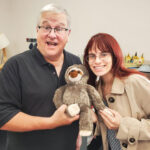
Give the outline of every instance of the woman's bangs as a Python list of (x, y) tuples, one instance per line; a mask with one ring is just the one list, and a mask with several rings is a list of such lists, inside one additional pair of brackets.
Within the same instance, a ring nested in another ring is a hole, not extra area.
[(110, 52), (109, 48), (107, 46), (103, 41), (99, 41), (99, 43), (98, 41), (96, 45), (95, 43), (95, 47), (96, 47), (102, 52)]

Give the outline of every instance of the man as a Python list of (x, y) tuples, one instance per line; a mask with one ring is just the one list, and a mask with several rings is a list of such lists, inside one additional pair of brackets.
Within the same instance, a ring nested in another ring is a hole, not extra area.
[(68, 117), (65, 113), (66, 105), (61, 106), (57, 111), (52, 100), (55, 90), (59, 87), (65, 84), (64, 75), (67, 68), (71, 65), (76, 64), (81, 64), (80, 59), (76, 56), (65, 51), (64, 48), (68, 40), (68, 37), (70, 33), (70, 22), (69, 17), (66, 11), (60, 7), (50, 4), (42, 8), (38, 21), (37, 26), (37, 45), (32, 49), (17, 55), (9, 59), (3, 68), (2, 72), (0, 74), (0, 124), (1, 130), (8, 130), (7, 139), (7, 146), (6, 150), (75, 150), (76, 146), (76, 141), (78, 133), (78, 115), (72, 118)]
[(5, 150), (6, 139), (7, 135), (6, 131), (4, 131), (0, 130), (0, 150)]

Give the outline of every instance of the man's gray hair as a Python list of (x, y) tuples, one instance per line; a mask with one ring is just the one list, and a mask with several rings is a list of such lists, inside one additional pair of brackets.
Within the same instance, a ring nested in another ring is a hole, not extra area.
[(68, 13), (66, 9), (62, 8), (62, 7), (55, 4), (48, 4), (46, 5), (42, 8), (38, 17), (37, 26), (40, 24), (41, 15), (45, 12), (61, 13), (63, 13), (65, 16), (66, 14), (67, 21), (67, 25), (70, 30), (71, 20), (70, 15)]

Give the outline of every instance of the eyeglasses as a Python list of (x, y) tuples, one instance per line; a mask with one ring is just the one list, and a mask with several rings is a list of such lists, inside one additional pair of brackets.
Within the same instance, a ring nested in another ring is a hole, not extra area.
[(102, 52), (102, 53), (98, 55), (92, 54), (92, 53), (87, 55), (86, 60), (90, 63), (94, 62), (95, 61), (97, 57), (102, 60), (104, 60), (108, 58), (108, 56), (111, 56), (111, 53), (106, 52)]
[(49, 34), (53, 29), (55, 33), (56, 34), (60, 34), (58, 35), (63, 34), (65, 33), (65, 32), (69, 30), (69, 29), (61, 27), (53, 28), (49, 26), (38, 26), (38, 28), (42, 30), (44, 33)]

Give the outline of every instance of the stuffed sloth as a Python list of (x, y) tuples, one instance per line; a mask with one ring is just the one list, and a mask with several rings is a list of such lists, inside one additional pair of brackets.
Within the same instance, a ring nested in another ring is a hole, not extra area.
[(72, 117), (78, 114), (80, 114), (79, 123), (79, 134), (82, 136), (88, 136), (92, 134), (93, 128), (93, 123), (91, 111), (91, 106), (95, 106), (94, 107), (97, 111), (105, 108), (105, 106), (103, 103), (102, 99), (96, 89), (92, 86), (88, 84), (87, 83), (89, 76), (87, 69), (82, 65), (78, 65), (77, 64), (70, 66), (66, 71), (65, 75), (65, 79), (67, 83), (67, 84), (57, 89), (54, 96), (53, 101), (56, 107), (57, 108), (61, 106), (62, 104), (66, 104), (68, 106), (66, 112)]

